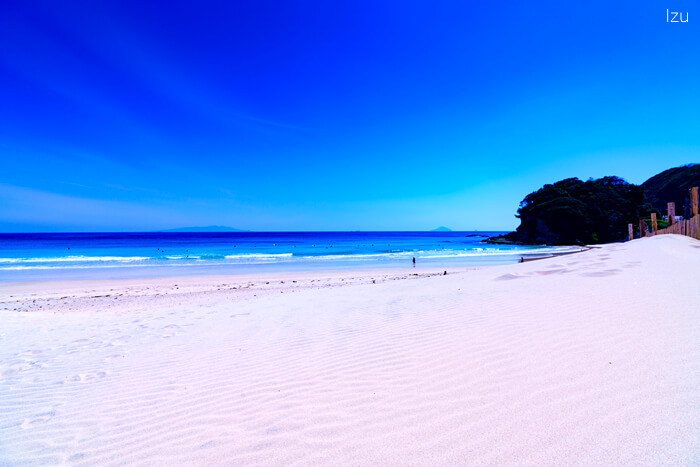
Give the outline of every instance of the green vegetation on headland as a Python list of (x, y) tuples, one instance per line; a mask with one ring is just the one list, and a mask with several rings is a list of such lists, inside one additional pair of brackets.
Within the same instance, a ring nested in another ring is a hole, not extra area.
[(577, 178), (571, 178), (547, 185), (525, 197), (521, 203), (516, 216), (521, 222), (515, 232), (485, 240), (483, 242), (499, 244), (538, 244), (561, 245), (606, 243), (624, 240), (628, 234), (628, 224), (638, 225), (639, 219), (647, 219), (652, 211), (660, 215), (666, 212), (666, 201), (675, 201), (678, 214), (682, 215), (688, 202), (688, 188), (700, 185), (700, 164), (694, 164), (665, 171), (649, 179), (640, 186), (628, 183), (619, 177), (611, 176), (584, 182)]
[(694, 186), (700, 186), (700, 164), (691, 164), (684, 166), (666, 170), (652, 177), (643, 183), (642, 186), (646, 191), (647, 199), (653, 207), (662, 213), (665, 213), (667, 208), (667, 202), (675, 202), (676, 214), (688, 218), (690, 214), (690, 208), (689, 189)]

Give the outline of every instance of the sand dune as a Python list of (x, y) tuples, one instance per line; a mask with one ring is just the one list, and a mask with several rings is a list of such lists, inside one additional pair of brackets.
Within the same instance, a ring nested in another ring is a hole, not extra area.
[(276, 274), (271, 276), (170, 278), (133, 281), (0, 284), (0, 464), (316, 464), (623, 465), (632, 464), (675, 465), (700, 463), (700, 242), (685, 237), (666, 235), (596, 248), (581, 253), (518, 264), (440, 274), (436, 271), (360, 271)]

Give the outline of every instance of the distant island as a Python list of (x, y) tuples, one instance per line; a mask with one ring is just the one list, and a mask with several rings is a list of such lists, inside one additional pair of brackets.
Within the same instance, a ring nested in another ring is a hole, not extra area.
[(189, 227), (185, 227), (163, 230), (158, 231), (160, 232), (249, 232), (249, 230), (245, 230), (224, 226), (219, 226), (211, 225), (213, 226)]
[(432, 230), (434, 232), (448, 232), (453, 230), (444, 226), (441, 226), (437, 228)]

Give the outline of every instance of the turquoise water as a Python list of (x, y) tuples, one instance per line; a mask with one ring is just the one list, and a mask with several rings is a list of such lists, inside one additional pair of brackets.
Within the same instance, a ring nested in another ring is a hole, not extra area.
[(416, 267), (447, 267), (476, 266), (517, 262), (522, 256), (540, 256), (567, 250), (567, 247), (491, 245), (480, 242), (485, 238), (503, 232), (283, 232), (155, 233), (0, 234), (0, 281), (53, 280), (94, 278), (98, 279), (203, 274), (238, 274), (273, 271), (356, 269), (413, 267), (412, 259), (416, 257)]

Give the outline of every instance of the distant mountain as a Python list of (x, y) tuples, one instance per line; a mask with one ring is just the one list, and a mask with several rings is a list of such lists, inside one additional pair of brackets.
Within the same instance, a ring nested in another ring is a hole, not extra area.
[(690, 164), (685, 166), (668, 169), (650, 178), (642, 184), (646, 191), (647, 200), (651, 203), (653, 207), (663, 214), (667, 213), (667, 202), (675, 202), (676, 215), (688, 216), (690, 209), (689, 189), (694, 186), (700, 186), (700, 164)]
[(172, 229), (162, 230), (159, 232), (250, 232), (247, 230), (243, 230), (225, 226), (203, 226), (201, 227), (185, 227)]
[(432, 231), (437, 232), (448, 232), (453, 230), (443, 226), (441, 226), (437, 228), (432, 230)]

